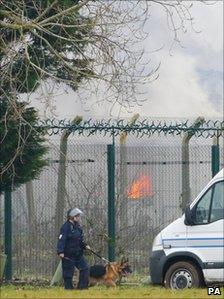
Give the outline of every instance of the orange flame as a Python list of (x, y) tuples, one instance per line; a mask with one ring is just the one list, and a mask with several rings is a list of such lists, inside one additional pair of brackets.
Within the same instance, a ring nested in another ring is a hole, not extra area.
[(127, 194), (128, 198), (133, 199), (135, 199), (148, 198), (153, 196), (152, 187), (152, 185), (150, 177), (146, 175), (143, 175), (132, 184), (128, 189)]

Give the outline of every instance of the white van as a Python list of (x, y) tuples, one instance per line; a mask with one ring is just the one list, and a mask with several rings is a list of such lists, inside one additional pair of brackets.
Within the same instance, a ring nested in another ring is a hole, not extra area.
[(222, 169), (206, 186), (193, 202), (187, 207), (184, 215), (170, 224), (159, 233), (154, 239), (150, 261), (150, 271), (152, 283), (157, 284), (163, 284), (174, 289), (181, 289), (201, 286), (205, 284), (220, 283), (224, 282), (224, 169)]

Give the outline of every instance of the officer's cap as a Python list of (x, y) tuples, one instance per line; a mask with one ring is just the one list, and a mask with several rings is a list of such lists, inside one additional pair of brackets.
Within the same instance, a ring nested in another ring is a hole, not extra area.
[(67, 217), (74, 217), (78, 215), (82, 215), (83, 213), (80, 209), (76, 208), (71, 208), (73, 209), (69, 209), (67, 213)]

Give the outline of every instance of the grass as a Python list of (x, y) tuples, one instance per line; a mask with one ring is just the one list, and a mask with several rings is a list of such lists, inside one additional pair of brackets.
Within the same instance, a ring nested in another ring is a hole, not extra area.
[(123, 285), (118, 287), (114, 289), (110, 288), (109, 289), (103, 286), (98, 286), (91, 288), (87, 290), (80, 291), (76, 290), (68, 291), (65, 290), (61, 287), (36, 287), (27, 285), (25, 286), (6, 285), (1, 287), (1, 298), (43, 298), (47, 299), (48, 298), (78, 298), (108, 298), (149, 298), (151, 299), (156, 298), (204, 298), (214, 298), (218, 297), (223, 298), (224, 288), (221, 288), (222, 296), (207, 296), (207, 288), (201, 289), (190, 289), (182, 291), (176, 291), (168, 290), (162, 287), (157, 286), (145, 285), (139, 285), (131, 286)]

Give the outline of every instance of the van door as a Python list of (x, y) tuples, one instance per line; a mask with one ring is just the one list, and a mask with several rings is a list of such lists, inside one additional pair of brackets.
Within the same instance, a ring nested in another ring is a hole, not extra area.
[(202, 261), (204, 265), (204, 270), (203, 270), (206, 281), (224, 281), (224, 180), (215, 183), (205, 192), (192, 209), (194, 225), (191, 226), (187, 226), (187, 249), (198, 256)]

